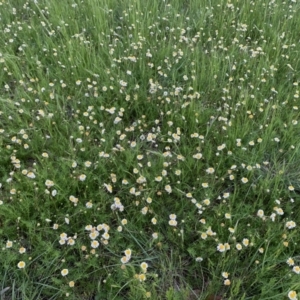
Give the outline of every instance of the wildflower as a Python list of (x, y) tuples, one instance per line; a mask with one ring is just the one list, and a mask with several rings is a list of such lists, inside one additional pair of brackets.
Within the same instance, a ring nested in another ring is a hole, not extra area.
[(220, 252), (225, 252), (226, 248), (224, 244), (220, 243), (219, 245), (218, 243), (217, 250)]
[(127, 86), (127, 82), (126, 82), (122, 80), (119, 81), (119, 82), (122, 87), (126, 87)]
[(127, 219), (122, 219), (121, 221), (122, 225), (126, 225), (127, 223)]
[[(168, 171), (164, 170), (160, 173), (162, 173), (162, 176), (165, 176), (163, 177), (167, 176), (167, 172)], [(164, 162), (164, 164), (165, 164), (165, 163)]]
[(13, 244), (13, 242), (8, 240), (6, 243), (6, 248), (11, 248)]
[(296, 291), (293, 290), (289, 292), (288, 295), (289, 299), (292, 300), (297, 300), (298, 298), (297, 299), (297, 295)]
[(131, 257), (132, 251), (131, 249), (127, 249), (125, 251), (124, 250), (125, 256), (130, 257)]
[(232, 282), (228, 279), (225, 279), (224, 281), (224, 285), (229, 286), (231, 283)]
[(53, 185), (54, 187), (54, 182), (50, 180), (46, 180), (45, 183), (45, 184), (47, 187), (48, 188), (52, 187)]
[(24, 261), (20, 261), (17, 266), (19, 267), (17, 268), (23, 269), (21, 268), (25, 268), (26, 265)]
[(71, 238), (69, 238), (67, 242), (68, 245), (73, 246), (75, 244), (75, 240)]
[(92, 231), (89, 235), (89, 236), (92, 240), (96, 239), (99, 235), (99, 232), (96, 230)]
[(286, 226), (288, 229), (292, 229), (296, 227), (296, 223), (293, 221), (288, 221), (287, 223), (286, 221)]
[(193, 158), (197, 159), (201, 159), (202, 158), (202, 154), (201, 153), (197, 153), (193, 155)]
[(162, 180), (162, 176), (157, 176), (156, 178), (155, 176), (155, 181), (160, 182)]
[(86, 203), (86, 207), (88, 208), (92, 208), (93, 205), (91, 201), (90, 201)]
[(34, 173), (32, 172), (28, 172), (27, 174), (27, 178), (28, 176), (29, 178), (34, 179), (36, 177)]
[(294, 266), (294, 260), (292, 258), (288, 258), (286, 262), (289, 266)]
[(170, 185), (167, 185), (166, 184), (165, 189), (169, 194), (172, 193), (172, 189)]
[(121, 262), (124, 264), (125, 264), (130, 260), (130, 256), (124, 256), (121, 258)]
[(22, 254), (26, 252), (26, 248), (22, 247), (19, 249), (19, 253)]
[(153, 239), (157, 239), (158, 237), (158, 233), (156, 232), (155, 231), (152, 235)]
[(201, 209), (202, 207), (202, 205), (200, 203), (196, 202), (196, 199), (192, 199), (192, 203), (195, 204), (198, 209)]
[(48, 153), (44, 152), (43, 154), (42, 152), (42, 157), (47, 158), (49, 157)]
[(229, 277), (229, 273), (227, 272), (222, 272), (222, 277), (226, 279)]
[(291, 185), (287, 188), (291, 191), (294, 191), (296, 189)]
[(205, 199), (204, 201), (203, 199), (203, 203), (206, 205), (209, 205), (210, 204), (210, 200), (209, 199)]
[(112, 186), (109, 184), (104, 184), (105, 187), (109, 193), (112, 193)]
[(175, 175), (179, 176), (181, 174), (181, 170), (176, 170), (175, 173)]
[(137, 183), (141, 184), (146, 182), (146, 178), (144, 176), (140, 176), (136, 181)]
[(135, 195), (136, 193), (135, 187), (133, 187), (129, 190), (130, 194)]
[(148, 265), (146, 262), (142, 262), (140, 265), (141, 268), (144, 273), (148, 272), (147, 271)]
[(171, 220), (174, 220), (178, 217), (174, 214), (170, 214), (169, 217)]
[(270, 218), (274, 223), (275, 219), (276, 215), (277, 214), (273, 213), (270, 215)]
[(246, 247), (249, 245), (249, 239), (245, 238), (242, 240), (243, 245)]
[(258, 209), (257, 216), (261, 218), (264, 217), (264, 211), (260, 209), (259, 211)]
[(209, 174), (213, 174), (215, 172), (214, 168), (210, 167), (211, 168), (206, 169), (206, 172)]
[(300, 274), (300, 266), (295, 266), (294, 265), (293, 270), (296, 274)]
[(247, 183), (249, 180), (247, 178), (243, 177), (241, 180), (243, 183)]
[(201, 233), (201, 238), (205, 240), (207, 237), (208, 236), (207, 233)]
[(91, 247), (94, 248), (94, 249), (99, 247), (99, 242), (95, 240), (94, 239), (91, 243)]
[(85, 181), (86, 179), (86, 175), (82, 174), (79, 176), (79, 180), (81, 181)]
[(225, 217), (226, 219), (230, 219), (231, 218), (231, 214), (229, 213), (225, 213)]
[(157, 223), (157, 219), (156, 218), (152, 218), (151, 220), (152, 224), (156, 225)]
[(177, 221), (175, 220), (169, 220), (169, 225), (172, 226), (176, 226), (177, 225)]
[(74, 281), (70, 281), (69, 283), (69, 287), (71, 287), (71, 288), (75, 286), (75, 282)]
[(202, 183), (202, 187), (205, 188), (207, 188), (209, 186), (208, 183)]
[(118, 124), (122, 119), (123, 118), (117, 117), (114, 119), (114, 124)]
[[(146, 205), (145, 207), (143, 207), (141, 211), (143, 215), (146, 215), (149, 209)], [(139, 201), (136, 201), (136, 205), (138, 206), (139, 205)]]
[(217, 147), (218, 152), (219, 151), (223, 150), (226, 146), (227, 145), (223, 144)]
[(230, 233), (234, 233), (235, 231), (235, 229), (231, 227), (228, 228), (228, 229)]
[(144, 274), (139, 274), (138, 277), (139, 281), (141, 282), (146, 280), (146, 275)]
[(66, 240), (68, 239), (67, 234), (65, 233), (61, 233), (60, 236), (61, 239)]
[(106, 231), (103, 235), (102, 233), (102, 237), (106, 240), (107, 240), (111, 237), (110, 236)]
[(125, 179), (123, 179), (122, 182), (123, 185), (127, 185), (128, 183), (129, 182)]
[(216, 234), (216, 233), (212, 231), (211, 226), (209, 226), (206, 232), (208, 236), (215, 236)]
[(283, 208), (274, 207), (274, 209), (278, 215), (283, 215), (284, 213), (285, 212), (281, 209)]
[(84, 163), (85, 167), (90, 167), (92, 163), (89, 161), (87, 161)]
[(239, 243), (236, 244), (236, 248), (239, 252), (242, 248), (242, 245)]
[(63, 276), (65, 276), (69, 273), (68, 269), (63, 269), (61, 272), (62, 277)]

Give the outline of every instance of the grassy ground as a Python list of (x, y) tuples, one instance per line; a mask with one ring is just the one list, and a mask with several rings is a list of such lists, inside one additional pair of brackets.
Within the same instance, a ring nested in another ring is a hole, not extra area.
[(0, 290), (2, 299), (110, 299), (176, 299), (296, 299), (300, 289), (300, 248), (298, 227), (300, 223), (300, 140), (299, 105), (300, 30), (299, 5), (296, 1), (155, 0), (151, 1), (133, 0), (50, 0), (0, 0), (0, 216)]

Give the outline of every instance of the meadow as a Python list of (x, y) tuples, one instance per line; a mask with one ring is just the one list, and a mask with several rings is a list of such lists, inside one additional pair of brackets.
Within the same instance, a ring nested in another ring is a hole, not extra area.
[(92, 300), (152, 299), (157, 300), (200, 300), (300, 299), (300, 113), (299, 87), (300, 83), (300, 2), (295, 0), (154, 0), (150, 1), (134, 0), (0, 0), (0, 300), (47, 300), (73, 299)]

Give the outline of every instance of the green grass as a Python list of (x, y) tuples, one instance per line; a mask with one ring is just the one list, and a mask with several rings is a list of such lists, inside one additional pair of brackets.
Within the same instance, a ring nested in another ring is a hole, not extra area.
[[(295, 1), (223, 1), (193, 0), (187, 1), (95, 0), (35, 1), (1, 0), (0, 5), (0, 228), (0, 299), (88, 299), (92, 300), (185, 299), (297, 299), (293, 292), (300, 293), (299, 224), (300, 202), (299, 84), (300, 80), (299, 17), (300, 4)], [(124, 251), (131, 249), (127, 258)]]

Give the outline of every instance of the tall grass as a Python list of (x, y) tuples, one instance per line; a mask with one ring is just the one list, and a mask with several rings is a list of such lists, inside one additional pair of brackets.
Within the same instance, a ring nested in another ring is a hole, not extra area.
[(300, 212), (299, 75), (299, 4), (295, 1), (211, 1), (205, 0), (175, 1), (106, 0), (68, 1), (5, 1), (0, 1), (0, 205), (0, 232), (2, 247), (0, 258), (0, 290), (2, 299), (215, 299), (298, 299), (300, 270), (298, 229)]

